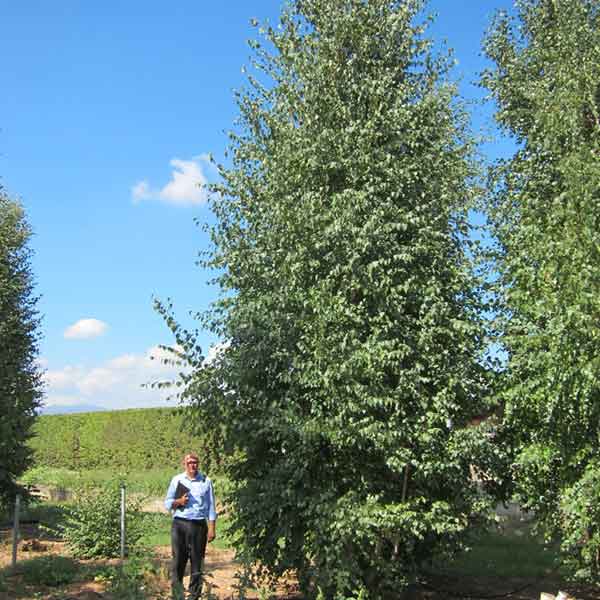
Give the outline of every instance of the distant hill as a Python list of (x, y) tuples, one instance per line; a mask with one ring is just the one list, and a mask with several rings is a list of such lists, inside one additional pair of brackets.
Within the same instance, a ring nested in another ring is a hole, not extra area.
[(68, 414), (92, 412), (99, 412), (108, 410), (108, 409), (95, 405), (78, 404), (74, 405), (60, 405), (42, 406), (39, 412), (42, 415), (53, 415)]

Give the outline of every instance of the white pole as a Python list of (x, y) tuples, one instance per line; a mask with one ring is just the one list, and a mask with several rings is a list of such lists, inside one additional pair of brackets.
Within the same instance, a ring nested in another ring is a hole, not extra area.
[(15, 498), (14, 514), (13, 535), (12, 560), (12, 566), (13, 570), (16, 566), (17, 558), (17, 549), (19, 538), (19, 523), (20, 501), (20, 496), (18, 493)]
[(121, 535), (121, 559), (123, 560), (125, 557), (125, 486), (126, 485), (122, 484), (121, 489), (121, 519), (120, 523)]

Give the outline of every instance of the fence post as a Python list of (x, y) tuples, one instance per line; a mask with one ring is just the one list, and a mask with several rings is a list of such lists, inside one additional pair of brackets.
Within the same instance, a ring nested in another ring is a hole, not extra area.
[(125, 484), (121, 484), (121, 518), (120, 522), (121, 538), (121, 549), (120, 553), (122, 561), (125, 557)]
[(12, 560), (12, 566), (13, 570), (16, 566), (17, 558), (17, 549), (19, 538), (19, 523), (20, 501), (20, 494), (16, 494), (15, 498), (14, 513), (13, 533)]

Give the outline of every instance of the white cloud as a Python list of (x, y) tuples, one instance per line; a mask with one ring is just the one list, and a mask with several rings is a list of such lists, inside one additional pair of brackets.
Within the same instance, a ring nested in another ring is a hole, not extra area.
[(121, 382), (123, 378), (118, 371), (103, 367), (99, 367), (92, 369), (81, 377), (76, 384), (81, 393), (87, 396), (92, 396), (98, 393), (110, 391), (114, 387)]
[(73, 386), (78, 379), (82, 376), (82, 369), (78, 367), (68, 366), (63, 369), (56, 371), (47, 371), (43, 374), (43, 378), (49, 389), (64, 389)]
[(139, 361), (139, 357), (134, 354), (124, 354), (109, 361), (109, 367), (116, 369), (125, 369), (134, 367)]
[(67, 339), (88, 339), (100, 336), (106, 332), (108, 326), (105, 322), (92, 318), (86, 318), (78, 321), (66, 329), (63, 335)]
[(157, 346), (151, 346), (146, 352), (138, 354), (129, 353), (118, 356), (98, 366), (89, 367), (70, 365), (58, 370), (47, 370), (43, 376), (46, 383), (47, 394), (44, 402), (45, 406), (69, 406), (78, 404), (99, 406), (103, 408), (112, 409), (174, 405), (173, 400), (170, 404), (167, 399), (175, 393), (173, 389), (154, 389), (143, 386), (156, 381), (170, 381), (176, 378), (181, 368), (170, 364), (166, 364), (162, 361), (169, 357), (169, 353)]
[(211, 164), (209, 155), (203, 154), (194, 157), (190, 160), (184, 160), (175, 157), (169, 162), (172, 168), (171, 179), (161, 188), (153, 188), (146, 179), (141, 180), (131, 187), (131, 193), (134, 204), (146, 200), (157, 200), (169, 204), (180, 206), (200, 205), (206, 203), (208, 196), (207, 185), (208, 181), (203, 168)]

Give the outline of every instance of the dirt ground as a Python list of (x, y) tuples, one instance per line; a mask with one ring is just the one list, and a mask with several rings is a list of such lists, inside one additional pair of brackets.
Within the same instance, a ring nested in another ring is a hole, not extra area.
[[(486, 600), (506, 598), (512, 600), (539, 600), (541, 592), (556, 594), (559, 589), (567, 591), (578, 600), (600, 600), (600, 590), (593, 588), (578, 588), (570, 587), (553, 578), (542, 580), (512, 578), (470, 577), (455, 578), (449, 577), (432, 578), (419, 586), (398, 595), (398, 600), (449, 600), (453, 598), (468, 600)], [(54, 588), (24, 584), (18, 570), (13, 574), (10, 567), (12, 552), (9, 538), (0, 542), (0, 600), (113, 600), (105, 582), (92, 579)], [(235, 561), (233, 551), (215, 549), (208, 545), (206, 559), (207, 587), (218, 600), (229, 600), (235, 598), (238, 566)], [(34, 532), (25, 532), (19, 547), (18, 564), (40, 556), (56, 555), (67, 556), (67, 552), (62, 541), (38, 541)], [(155, 568), (156, 574), (150, 582), (148, 600), (165, 600), (169, 598), (168, 570), (170, 557), (170, 547), (155, 547)], [(281, 582), (270, 594), (270, 598), (280, 600), (300, 599), (294, 580)], [(106, 561), (81, 561), (89, 565), (105, 565)], [(259, 594), (255, 591), (248, 593), (248, 598), (259, 598)]]

